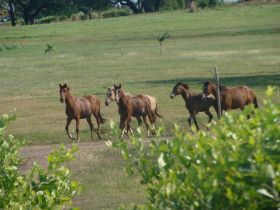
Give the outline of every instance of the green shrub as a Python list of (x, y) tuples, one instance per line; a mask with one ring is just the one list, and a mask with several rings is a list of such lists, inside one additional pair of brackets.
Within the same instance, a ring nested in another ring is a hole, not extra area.
[(80, 19), (83, 20), (88, 20), (89, 19), (89, 15), (85, 14), (84, 14), (80, 16)]
[(19, 169), (19, 165), (21, 161), (21, 157), (19, 155), (20, 148), (24, 145), (24, 141), (16, 139), (10, 134), (8, 137), (4, 136), (3, 132), (9, 122), (15, 119), (15, 116), (10, 117), (5, 114), (0, 119), (0, 209), (11, 209), (15, 210), (20, 209), (64, 209), (67, 207), (71, 208), (72, 204), (72, 198), (80, 192), (81, 188), (80, 184), (70, 179), (71, 174), (69, 169), (62, 164), (67, 161), (73, 160), (75, 151), (77, 150), (77, 146), (73, 145), (71, 149), (67, 150), (64, 146), (62, 146), (48, 155), (48, 169), (42, 169), (35, 163), (30, 172), (25, 175), (20, 174)]
[(59, 21), (64, 21), (68, 19), (69, 17), (65, 15), (60, 16), (58, 17)]
[(162, 9), (167, 10), (172, 10), (182, 8), (186, 7), (185, 6), (185, 1), (177, 0), (164, 0), (163, 3)]
[(14, 44), (2, 44), (4, 45), (0, 45), (0, 52), (6, 50), (14, 50), (19, 48), (21, 46)]
[[(268, 98), (261, 109), (254, 110), (252, 106), (248, 106), (243, 112), (227, 112), (220, 121), (212, 124), (209, 132), (199, 132), (195, 134), (184, 133), (175, 125), (175, 137), (169, 140), (161, 139), (152, 140), (146, 145), (141, 137), (131, 138), (131, 145), (124, 141), (113, 142), (114, 147), (121, 148), (122, 155), (127, 162), (127, 171), (131, 174), (138, 172), (141, 176), (141, 182), (146, 188), (148, 195), (148, 202), (143, 206), (134, 207), (134, 209), (249, 209), (280, 209), (280, 104), (273, 104)], [(272, 88), (268, 88), (267, 95), (272, 96)], [(252, 115), (248, 120), (247, 115)]]
[(90, 12), (89, 14), (89, 18), (90, 20), (94, 19), (98, 19), (102, 17), (100, 17), (101, 15), (101, 13), (95, 12)]
[(223, 4), (224, 1), (222, 0), (197, 0), (197, 6), (202, 8), (207, 7), (211, 7)]
[(117, 17), (122, 16), (126, 16), (130, 15), (130, 10), (123, 8), (124, 9), (113, 8), (108, 10), (107, 10), (102, 13), (103, 17), (106, 18)]
[(58, 17), (54, 16), (45, 16), (47, 17), (43, 17), (37, 20), (37, 23), (40, 24), (44, 24), (53, 22), (57, 22), (58, 21)]

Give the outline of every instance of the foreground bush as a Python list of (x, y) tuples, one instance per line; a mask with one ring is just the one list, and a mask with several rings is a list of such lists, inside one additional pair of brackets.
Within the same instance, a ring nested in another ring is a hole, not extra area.
[[(265, 100), (262, 108), (254, 111), (252, 107), (248, 107), (242, 112), (229, 112), (217, 123), (212, 124), (209, 132), (199, 132), (193, 135), (181, 132), (179, 128), (175, 125), (175, 138), (170, 140), (155, 139), (146, 144), (141, 137), (132, 138), (130, 145), (125, 141), (114, 142), (113, 146), (120, 148), (124, 158), (127, 162), (127, 170), (129, 174), (137, 173), (141, 175), (141, 183), (146, 187), (148, 198), (146, 205), (133, 207), (135, 209), (241, 209), (280, 209), (280, 105), (274, 104), (269, 100)], [(271, 96), (272, 91), (270, 87), (267, 94)], [(252, 117), (247, 119), (248, 113)]]
[(14, 138), (11, 134), (6, 138), (3, 133), (6, 126), (10, 121), (15, 119), (15, 117), (10, 117), (7, 115), (2, 115), (0, 122), (0, 209), (11, 209), (15, 210), (20, 209), (37, 209), (35, 210), (44, 209), (67, 209), (72, 207), (72, 198), (80, 192), (81, 188), (80, 184), (70, 179), (71, 174), (69, 169), (62, 164), (65, 162), (74, 159), (74, 154), (78, 147), (74, 146), (69, 150), (68, 150), (63, 146), (49, 154), (48, 159), (48, 167), (46, 170), (41, 168), (35, 163), (30, 172), (25, 175), (19, 174), (19, 164), (21, 160), (19, 156), (19, 149), (23, 146), (24, 142)]

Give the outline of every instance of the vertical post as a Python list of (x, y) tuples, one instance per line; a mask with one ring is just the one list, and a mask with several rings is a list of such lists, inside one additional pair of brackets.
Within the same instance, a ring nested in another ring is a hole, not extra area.
[(220, 92), (220, 87), (219, 89), (220, 84), (219, 77), (216, 65), (215, 67), (215, 75), (217, 82), (217, 96), (218, 112), (218, 118), (220, 119), (222, 115), (221, 108)]
[(280, 86), (277, 86), (277, 103), (280, 103), (280, 91), (279, 90)]

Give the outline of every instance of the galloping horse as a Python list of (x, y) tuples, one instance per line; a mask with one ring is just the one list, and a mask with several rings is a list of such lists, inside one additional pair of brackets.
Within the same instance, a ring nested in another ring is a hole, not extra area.
[(98, 125), (97, 132), (99, 139), (101, 139), (100, 132), (100, 124), (105, 122), (105, 119), (101, 117), (100, 110), (100, 102), (96, 97), (91, 95), (80, 97), (76, 97), (71, 95), (70, 91), (70, 87), (65, 83), (64, 85), (59, 84), (60, 102), (63, 103), (65, 102), (66, 106), (66, 109), (67, 121), (65, 129), (69, 137), (70, 138), (74, 140), (76, 138), (73, 138), (69, 132), (68, 128), (72, 120), (75, 119), (76, 123), (76, 126), (77, 140), (79, 143), (79, 127), (80, 119), (86, 119), (90, 127), (91, 131), (91, 138), (93, 141), (93, 134), (92, 136), (93, 128), (93, 124), (91, 120), (91, 115), (93, 114), (96, 119), (97, 125)]
[[(118, 111), (120, 115), (120, 128), (123, 129), (122, 135), (124, 134), (126, 129), (127, 134), (129, 131), (132, 135), (133, 134), (132, 130), (130, 126), (131, 117), (133, 117), (137, 118), (139, 125), (142, 121), (141, 116), (145, 124), (149, 135), (149, 125), (147, 121), (147, 115), (152, 125), (155, 123), (155, 118), (153, 113), (152, 113), (150, 101), (148, 97), (144, 95), (140, 95), (134, 96), (126, 95), (122, 89), (121, 88), (121, 84), (118, 85), (114, 85), (114, 88), (115, 100), (118, 105)], [(109, 103), (110, 99), (107, 100), (107, 96), (105, 103)]]
[[(226, 111), (230, 109), (239, 109), (243, 110), (246, 105), (250, 104), (254, 104), (255, 108), (258, 108), (258, 104), (256, 96), (253, 90), (246, 86), (241, 86), (230, 88), (220, 85), (219, 88), (220, 92), (221, 108), (222, 112), (224, 110)], [(205, 98), (208, 94), (213, 94), (217, 99), (217, 91), (218, 85), (216, 84), (211, 83), (207, 81), (208, 82), (204, 82), (203, 89), (203, 94)]]
[(195, 124), (197, 130), (199, 130), (198, 124), (196, 120), (196, 116), (198, 112), (204, 112), (208, 115), (209, 119), (208, 123), (210, 123), (213, 117), (209, 110), (212, 105), (215, 109), (217, 113), (217, 108), (216, 103), (214, 98), (208, 97), (204, 100), (202, 98), (202, 93), (197, 94), (190, 90), (188, 85), (184, 83), (180, 82), (178, 82), (173, 88), (169, 98), (173, 99), (176, 95), (181, 95), (185, 102), (185, 106), (186, 108), (189, 112), (190, 116), (188, 119), (189, 126), (191, 126), (191, 121), (193, 120)]
[[(154, 121), (156, 121), (157, 116), (158, 117), (163, 118), (158, 112), (157, 109), (157, 101), (155, 97), (154, 96), (150, 96), (145, 94), (142, 95), (146, 96), (149, 99), (151, 107), (151, 113), (152, 111)], [(105, 105), (108, 106), (113, 101), (115, 101), (117, 104), (118, 105), (116, 97), (116, 91), (115, 87), (108, 87), (105, 100)], [(135, 117), (137, 119), (139, 127), (140, 126), (141, 126), (142, 121), (141, 116), (137, 115), (132, 117)], [(128, 93), (125, 93), (125, 95), (132, 97), (132, 100), (134, 96)], [(153, 129), (154, 129), (154, 125), (153, 122), (149, 122), (152, 124)]]

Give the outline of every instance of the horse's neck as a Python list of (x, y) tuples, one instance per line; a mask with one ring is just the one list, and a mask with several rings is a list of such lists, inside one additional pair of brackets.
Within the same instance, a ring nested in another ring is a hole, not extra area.
[(185, 101), (188, 101), (190, 96), (196, 95), (195, 94), (193, 91), (183, 88), (183, 91), (181, 95)]
[(72, 96), (69, 92), (65, 98), (65, 100), (66, 108), (69, 108), (73, 109), (75, 105), (75, 101), (73, 96)]
[(219, 89), (220, 95), (225, 91), (223, 90), (222, 90), (220, 86), (216, 85), (215, 84), (213, 90), (213, 94), (216, 98), (218, 93), (218, 87)]
[(119, 102), (118, 104), (120, 108), (126, 108), (127, 106), (128, 101), (127, 103), (127, 97), (123, 91), (122, 90), (119, 96), (120, 97)]

